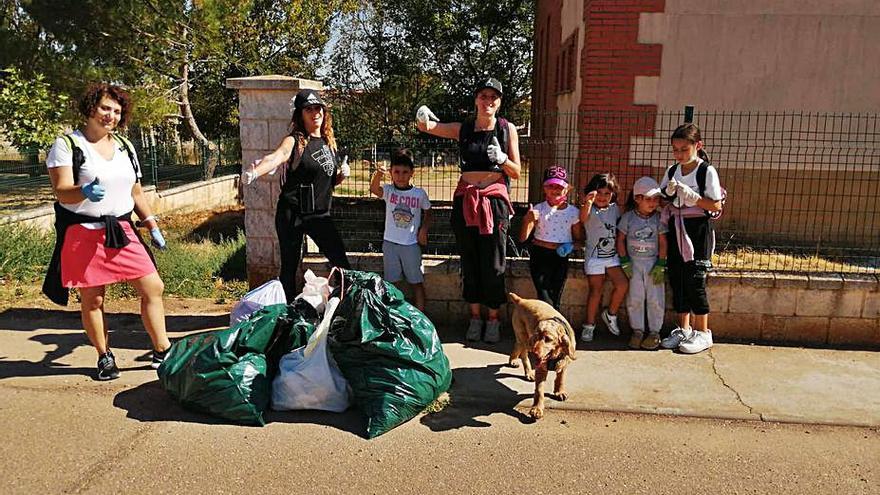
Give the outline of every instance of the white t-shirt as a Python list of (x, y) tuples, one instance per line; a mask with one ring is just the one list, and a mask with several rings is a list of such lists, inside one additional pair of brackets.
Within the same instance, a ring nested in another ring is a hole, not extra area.
[[(100, 184), (107, 190), (104, 198), (97, 203), (86, 199), (78, 203), (60, 204), (64, 208), (79, 214), (98, 217), (106, 215), (120, 216), (134, 209), (134, 202), (131, 192), (136, 180), (135, 173), (127, 151), (114, 140), (114, 156), (108, 161), (98, 153), (79, 130), (71, 134), (76, 144), (83, 152), (85, 160), (80, 169), (77, 185), (81, 186), (92, 182), (96, 177), (100, 178)], [(72, 167), (73, 163), (72, 151), (63, 137), (58, 137), (49, 152), (46, 163), (48, 168), (65, 167)], [(102, 223), (82, 224), (88, 228), (104, 228)], [(142, 175), (138, 173), (138, 178)]]
[(579, 209), (569, 204), (565, 209), (559, 209), (552, 207), (545, 201), (534, 206), (533, 209), (538, 212), (538, 217), (535, 227), (535, 238), (541, 241), (559, 243), (568, 243), (572, 242), (571, 226), (579, 222)]
[(412, 245), (418, 243), (417, 234), (421, 223), (422, 211), (430, 209), (431, 205), (427, 193), (419, 187), (415, 187), (405, 190), (398, 189), (392, 184), (383, 184), (383, 197), (386, 207), (384, 240), (403, 245)]
[[(706, 175), (705, 190), (703, 196), (716, 201), (721, 199), (722, 196), (719, 176), (715, 167), (709, 164)], [(699, 194), (699, 189), (697, 181), (697, 172), (699, 165), (703, 160), (697, 157), (697, 166), (687, 175), (682, 176), (682, 166), (678, 165), (674, 174), (676, 181), (686, 184)], [(669, 169), (668, 167), (663, 175), (660, 185), (660, 189), (664, 190), (666, 185), (669, 181), (668, 173)], [(673, 205), (679, 208), (685, 207), (683, 200), (680, 198), (675, 198)]]
[(617, 225), (620, 215), (618, 205), (612, 202), (607, 208), (600, 209), (594, 205), (591, 208), (591, 212), (585, 226), (586, 239), (585, 248), (585, 257), (587, 262), (590, 258), (606, 259), (613, 258), (618, 255), (616, 248), (616, 239)]

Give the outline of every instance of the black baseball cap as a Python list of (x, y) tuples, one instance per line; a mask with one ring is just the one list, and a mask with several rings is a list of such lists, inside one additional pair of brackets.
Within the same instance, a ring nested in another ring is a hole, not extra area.
[(294, 108), (297, 110), (301, 110), (308, 106), (319, 105), (326, 107), (326, 105), (320, 97), (317, 91), (312, 89), (305, 89), (296, 94), (294, 101)]
[(503, 96), (502, 86), (501, 82), (494, 78), (489, 77), (479, 83), (474, 91), (474, 95), (478, 93), (482, 90), (488, 88), (493, 89), (499, 93), (499, 95)]

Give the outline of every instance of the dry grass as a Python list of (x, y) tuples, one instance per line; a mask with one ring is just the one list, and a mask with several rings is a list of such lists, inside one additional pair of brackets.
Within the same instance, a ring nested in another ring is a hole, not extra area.
[(817, 256), (800, 256), (782, 253), (770, 250), (759, 250), (748, 248), (740, 248), (736, 250), (717, 253), (713, 260), (713, 265), (724, 270), (737, 271), (766, 271), (795, 273), (799, 272), (852, 273), (878, 273), (877, 265), (880, 259), (873, 260), (872, 266), (848, 263), (828, 259)]

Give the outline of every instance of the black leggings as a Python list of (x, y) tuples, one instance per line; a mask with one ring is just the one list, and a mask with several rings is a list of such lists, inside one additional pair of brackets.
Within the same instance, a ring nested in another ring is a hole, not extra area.
[(685, 229), (694, 247), (694, 261), (685, 262), (680, 252), (676, 238), (676, 231), (675, 218), (670, 218), (667, 239), (668, 248), (667, 271), (673, 295), (673, 308), (678, 313), (687, 313), (691, 312), (695, 315), (704, 315), (710, 313), (707, 288), (707, 282), (708, 272), (711, 267), (711, 245), (712, 226), (708, 218), (684, 218)]
[(530, 256), (529, 264), (531, 276), (537, 292), (537, 298), (550, 304), (558, 310), (560, 306), (561, 297), (567, 277), (569, 265), (568, 257), (560, 257), (554, 249), (533, 245), (529, 248)]
[(506, 247), (509, 224), (508, 207), (504, 200), (497, 198), (489, 198), (494, 220), (493, 234), (481, 235), (478, 227), (466, 227), (462, 209), (463, 197), (454, 197), (450, 222), (455, 235), (459, 252), (463, 282), (463, 297), (469, 304), (482, 304), (491, 309), (498, 309), (506, 300), (505, 274), (506, 268)]
[(287, 300), (290, 303), (299, 293), (296, 284), (296, 273), (301, 260), (304, 234), (309, 236), (317, 245), (320, 250), (326, 257), (331, 265), (346, 269), (350, 268), (344, 244), (329, 213), (317, 216), (301, 217), (296, 216), (289, 204), (282, 200), (278, 203), (275, 220), (276, 231), (279, 243), (281, 262), (279, 278), (283, 286)]

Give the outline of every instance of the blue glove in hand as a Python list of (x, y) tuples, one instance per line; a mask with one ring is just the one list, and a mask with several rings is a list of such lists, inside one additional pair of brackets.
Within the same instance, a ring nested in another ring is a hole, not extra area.
[(556, 253), (561, 257), (566, 257), (572, 252), (574, 247), (573, 243), (569, 242), (565, 242), (560, 244), (556, 249)]
[(633, 269), (632, 260), (627, 256), (621, 256), (620, 258), (621, 268), (625, 274), (628, 278), (632, 278), (633, 273)]
[(165, 240), (159, 228), (155, 227), (150, 230), (151, 242), (153, 246), (163, 251), (167, 249), (167, 245)]
[(99, 182), (99, 178), (95, 178), (91, 183), (84, 185), (81, 189), (85, 197), (89, 200), (93, 202), (97, 202), (101, 201), (104, 197), (106, 193), (106, 189)]

